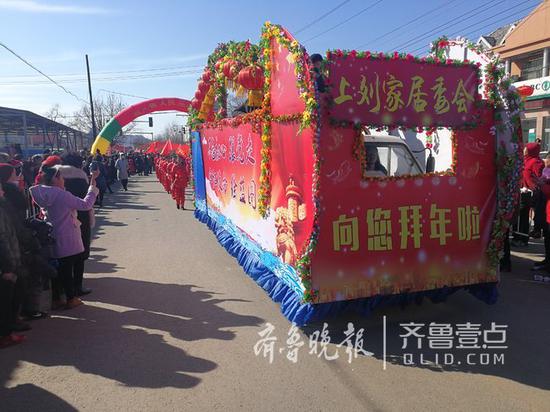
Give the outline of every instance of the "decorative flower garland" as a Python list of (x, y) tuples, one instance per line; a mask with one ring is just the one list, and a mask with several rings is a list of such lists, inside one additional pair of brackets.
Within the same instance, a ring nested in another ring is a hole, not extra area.
[(262, 60), (264, 71), (264, 98), (262, 104), (262, 110), (264, 113), (264, 122), (262, 126), (262, 132), (261, 139), (262, 143), (259, 185), (258, 192), (258, 211), (262, 217), (266, 217), (269, 211), (269, 207), (271, 199), (271, 105), (271, 96), (270, 92), (271, 82), (271, 71), (272, 67), (271, 62), (272, 51), (270, 39), (270, 35), (268, 32), (269, 23), (267, 21), (262, 29), (260, 44), (262, 51)]
[(363, 180), (368, 179), (367, 172), (367, 159), (365, 146), (362, 132), (363, 128), (362, 127), (354, 126), (355, 134), (354, 142), (353, 147), (353, 152), (352, 154), (354, 158), (360, 162), (361, 177)]
[[(520, 191), (521, 173), (523, 169), (523, 158), (520, 114), (523, 109), (523, 103), (519, 95), (511, 85), (511, 79), (504, 76), (504, 71), (498, 60), (493, 60), (485, 68), (486, 80), (484, 93), (488, 101), (495, 109), (495, 125), (491, 132), (495, 134), (509, 129), (511, 133), (511, 142), (512, 150), (508, 150), (503, 141), (497, 149), (496, 164), (498, 182), (497, 193), (497, 212), (493, 224), (491, 239), (487, 252), (488, 258), (491, 265), (496, 269), (504, 253), (503, 248), (504, 241), (509, 232), (514, 211), (519, 201)], [(509, 121), (504, 121), (500, 112), (505, 110), (509, 113)]]
[[(297, 271), (300, 277), (305, 290), (303, 298), (303, 302), (309, 302), (313, 303), (318, 301), (319, 291), (312, 288), (311, 277), (311, 257), (317, 247), (320, 230), (320, 212), (321, 208), (320, 191), (321, 158), (320, 153), (321, 120), (319, 114), (319, 106), (317, 106), (314, 117), (316, 124), (313, 140), (313, 153), (314, 157), (313, 168), (313, 176), (312, 187), (314, 207), (314, 216), (311, 235), (308, 241), (300, 255), (301, 256), (297, 263)], [(315, 89), (316, 101), (319, 101), (319, 93), (315, 85)]]
[(490, 50), (484, 50), (483, 47), (465, 39), (449, 40), (447, 36), (441, 36), (433, 41), (430, 45), (430, 54), (441, 59), (445, 59), (445, 49), (450, 46), (454, 43), (462, 43), (468, 50), (491, 57), (492, 53)]
[[(484, 54), (492, 60), (486, 65), (484, 72), (485, 80), (483, 95), (489, 105), (495, 109), (494, 126), (491, 132), (496, 136), (498, 132), (503, 132), (507, 130), (511, 132), (511, 143), (512, 150), (509, 150), (503, 142), (496, 149), (496, 166), (498, 183), (497, 190), (497, 210), (492, 229), (491, 238), (487, 251), (489, 262), (493, 268), (497, 268), (504, 253), (503, 249), (505, 238), (509, 233), (512, 219), (520, 197), (521, 172), (523, 168), (523, 158), (520, 114), (523, 109), (523, 101), (512, 85), (510, 77), (505, 76), (505, 71), (498, 59), (494, 57), (490, 51), (486, 51), (479, 45), (463, 40), (463, 45), (468, 49), (480, 54)], [(445, 35), (431, 44), (431, 53), (440, 59), (445, 57), (445, 48), (451, 44)], [(509, 115), (508, 121), (504, 121), (500, 112), (507, 110)]]
[(265, 118), (265, 115), (262, 109), (255, 111), (238, 116), (230, 118), (226, 118), (205, 123), (199, 124), (196, 128), (201, 129), (206, 127), (209, 128), (214, 128), (221, 129), (224, 127), (230, 127), (235, 128), (243, 124), (251, 124), (253, 131), (257, 133), (261, 133), (262, 129), (260, 127)]

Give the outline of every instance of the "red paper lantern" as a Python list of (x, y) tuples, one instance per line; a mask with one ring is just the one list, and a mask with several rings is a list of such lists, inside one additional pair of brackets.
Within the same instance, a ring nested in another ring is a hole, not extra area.
[(241, 67), (238, 63), (234, 62), (231, 66), (229, 71), (229, 75), (228, 78), (232, 80), (235, 80), (237, 77), (239, 73)]
[(258, 66), (249, 66), (244, 68), (240, 71), (238, 75), (237, 82), (245, 88), (249, 90), (258, 90), (263, 88), (264, 82), (264, 73), (262, 68)]
[(209, 83), (211, 78), (211, 72), (208, 70), (203, 73), (202, 78), (203, 81)]
[(202, 81), (199, 81), (198, 86), (199, 91), (205, 96), (210, 88), (210, 85), (206, 82), (204, 80), (200, 80)]
[(518, 86), (517, 90), (521, 97), (527, 97), (533, 94), (534, 90), (534, 87), (529, 85), (524, 85), (519, 87)]
[(200, 110), (201, 106), (201, 102), (198, 99), (194, 98), (191, 102), (191, 106), (196, 110)]
[(215, 65), (215, 68), (218, 73), (222, 68), (223, 66), (223, 62), (220, 60), (218, 60)]
[(230, 71), (233, 63), (233, 60), (229, 60), (225, 62), (223, 66), (223, 73), (228, 79), (230, 75)]
[(197, 90), (194, 95), (197, 100), (201, 102), (204, 98), (205, 94), (202, 92), (200, 91), (202, 90)]

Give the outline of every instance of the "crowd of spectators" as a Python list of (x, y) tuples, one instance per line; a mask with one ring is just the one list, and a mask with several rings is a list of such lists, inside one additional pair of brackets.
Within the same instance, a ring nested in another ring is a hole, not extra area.
[(510, 246), (522, 249), (529, 247), (529, 240), (544, 238), (544, 259), (534, 262), (532, 271), (537, 272), (534, 276), (536, 280), (550, 281), (549, 272), (550, 274), (550, 154), (546, 155), (543, 160), (540, 155), (541, 148), (540, 141), (526, 143), (524, 150), (524, 164), (522, 173), (520, 198), (512, 224), (512, 241), (508, 236), (505, 240), (504, 253), (500, 267), (501, 271), (508, 272), (512, 270)]
[[(85, 263), (90, 254), (91, 235), (95, 220), (93, 207), (102, 208), (105, 192), (113, 193), (112, 187), (118, 180), (124, 190), (128, 190), (128, 178), (134, 174), (147, 175), (153, 172), (153, 156), (140, 153), (116, 154), (111, 156), (91, 155), (86, 152), (52, 152), (47, 150), (42, 154), (38, 154), (26, 159), (20, 153), (13, 156), (0, 152), (0, 349), (24, 342), (25, 336), (19, 333), (31, 329), (29, 321), (47, 317), (47, 309), (71, 309), (84, 303), (79, 298), (92, 292), (83, 285)], [(44, 291), (51, 290), (51, 301), (44, 306)]]

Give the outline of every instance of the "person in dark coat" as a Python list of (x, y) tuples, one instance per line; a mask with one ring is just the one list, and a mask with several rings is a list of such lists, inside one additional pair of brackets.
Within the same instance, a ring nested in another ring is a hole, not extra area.
[(21, 268), (21, 254), (15, 228), (11, 221), (11, 219), (5, 208), (6, 204), (4, 197), (4, 192), (0, 184), (0, 349), (17, 344), (22, 343), (26, 338), (22, 335), (13, 334), (13, 322), (16, 317), (15, 296), (16, 284), (19, 272)]
[(140, 154), (134, 156), (135, 158), (136, 171), (139, 176), (141, 176), (143, 173), (143, 160)]
[(323, 57), (319, 54), (313, 54), (310, 56), (310, 60), (312, 68), (314, 75), (314, 79), (316, 87), (319, 93), (323, 93), (326, 91), (326, 87), (322, 71)]
[[(80, 223), (80, 229), (84, 250), (80, 255), (78, 261), (74, 267), (74, 288), (76, 296), (81, 296), (89, 294), (92, 290), (83, 286), (83, 278), (85, 262), (90, 257), (91, 231), (95, 219), (93, 209), (88, 211), (77, 211), (77, 217)], [(89, 181), (88, 177), (82, 168), (83, 160), (79, 155), (72, 153), (68, 153), (62, 157), (62, 165), (60, 172), (64, 179), (65, 183), (65, 189), (75, 196), (83, 199), (87, 194), (89, 186)]]
[(107, 172), (103, 161), (103, 157), (98, 153), (94, 158), (94, 159), (90, 165), (90, 173), (98, 170), (99, 172), (98, 178), (96, 180), (97, 187), (99, 190), (99, 195), (97, 199), (97, 203), (99, 207), (103, 207), (103, 202), (104, 194), (107, 189)]
[(19, 317), (28, 291), (28, 277), (30, 273), (29, 268), (31, 267), (33, 254), (35, 250), (35, 244), (31, 232), (24, 225), (26, 217), (27, 203), (25, 196), (20, 189), (20, 185), (21, 175), (16, 174), (16, 170), (12, 165), (6, 164), (0, 164), (0, 182), (4, 195), (4, 201), (2, 206), (14, 227), (21, 255), (20, 262), (21, 264), (18, 271), (14, 292), (13, 311), (13, 321), (12, 330), (17, 331), (24, 331), (30, 329), (29, 325), (21, 321)]
[[(41, 255), (41, 244), (26, 223), (26, 215), (28, 204), (27, 199), (20, 187), (19, 183), (21, 179), (21, 175), (16, 175), (15, 170), (8, 165), (0, 164), (0, 183), (4, 192), (4, 208), (12, 223), (15, 228), (21, 254), (21, 268), (17, 279), (14, 311), (17, 316), (22, 315), (29, 319), (40, 319), (48, 315), (40, 310), (40, 305), (44, 281), (56, 275), (55, 269), (49, 265), (47, 259)], [(13, 329), (21, 331), (31, 329), (28, 325), (16, 318)]]

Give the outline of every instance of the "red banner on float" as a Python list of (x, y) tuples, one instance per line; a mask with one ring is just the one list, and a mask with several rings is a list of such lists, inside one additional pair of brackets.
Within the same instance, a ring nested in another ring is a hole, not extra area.
[(332, 53), (329, 57), (330, 64), (329, 79), (332, 100), (331, 117), (337, 120), (368, 125), (383, 125), (412, 127), (425, 126), (461, 127), (477, 124), (479, 114), (476, 105), (479, 99), (478, 90), (478, 70), (476, 66), (466, 65), (461, 66), (433, 64), (412, 59), (388, 59), (371, 56), (360, 58), (349, 55), (345, 56)]
[(308, 128), (299, 133), (299, 122), (283, 124), (272, 123), (273, 140), (270, 167), (272, 176), (271, 200), (267, 217), (262, 218), (258, 210), (258, 192), (261, 167), (261, 135), (248, 124), (243, 124), (238, 127), (210, 128), (204, 126), (201, 130), (201, 137), (207, 200), (208, 207), (223, 215), (265, 249), (280, 257), (284, 263), (294, 265), (310, 235), (314, 212), (312, 197), (312, 178), (310, 169), (313, 159), (311, 140), (313, 132)]
[(361, 163), (352, 157), (355, 132), (352, 128), (332, 128), (324, 123), (321, 141), (321, 155), (324, 160), (320, 176), (322, 191), (322, 212), (320, 216), (320, 239), (312, 259), (312, 286), (319, 291), (319, 302), (327, 302), (373, 296), (415, 292), (441, 288), (497, 281), (497, 276), (487, 257), (496, 204), (495, 171), (494, 167), (495, 141), (488, 124), (493, 113), (487, 113), (483, 127), (456, 132), (457, 146), (457, 167), (454, 175), (418, 175), (364, 180), (361, 176)]

